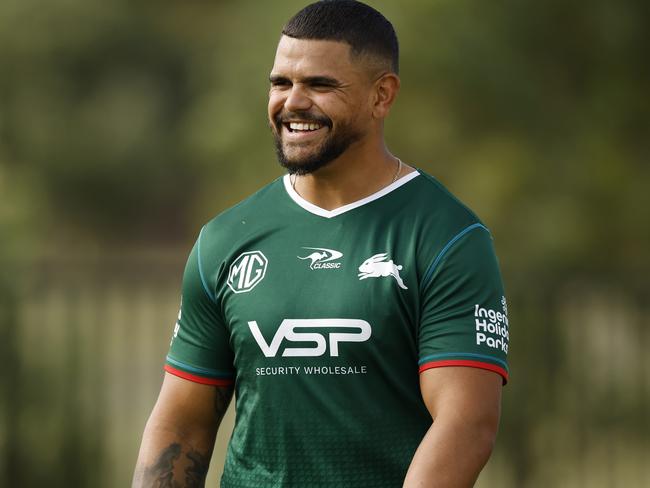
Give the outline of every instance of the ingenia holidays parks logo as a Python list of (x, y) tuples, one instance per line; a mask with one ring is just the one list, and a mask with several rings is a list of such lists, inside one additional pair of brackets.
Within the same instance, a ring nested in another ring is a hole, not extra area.
[(509, 337), (509, 327), (507, 311), (507, 303), (505, 297), (501, 298), (502, 311), (498, 311), (481, 307), (479, 304), (476, 304), (474, 310), (476, 337), (476, 345), (482, 345), (508, 353)]

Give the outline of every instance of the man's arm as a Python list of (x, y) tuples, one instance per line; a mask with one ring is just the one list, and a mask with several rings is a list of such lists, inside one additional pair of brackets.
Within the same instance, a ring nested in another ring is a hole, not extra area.
[(423, 399), (434, 421), (418, 447), (405, 478), (404, 488), (468, 488), (473, 486), (481, 470), (486, 463), (492, 451), (498, 428), (501, 401), (502, 379), (498, 374), (486, 370), (466, 367), (442, 367), (426, 370), (420, 374), (420, 385)]
[(133, 481), (132, 488), (198, 488), (204, 485), (218, 427), (232, 397), (233, 388), (212, 386), (191, 382), (166, 373), (158, 399), (145, 428)]

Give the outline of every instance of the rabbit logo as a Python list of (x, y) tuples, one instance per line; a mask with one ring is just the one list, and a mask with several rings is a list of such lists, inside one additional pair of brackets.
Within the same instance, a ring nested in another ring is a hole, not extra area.
[(388, 257), (387, 253), (379, 253), (365, 260), (358, 268), (359, 274), (358, 273), (359, 280), (363, 280), (367, 278), (373, 278), (393, 276), (401, 289), (408, 289), (399, 274), (399, 271), (403, 269), (403, 265), (397, 265), (391, 260), (386, 261)]

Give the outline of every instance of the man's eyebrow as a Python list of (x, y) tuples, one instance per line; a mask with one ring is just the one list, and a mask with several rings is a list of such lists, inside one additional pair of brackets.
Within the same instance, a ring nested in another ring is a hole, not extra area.
[(306, 77), (300, 81), (306, 84), (313, 85), (339, 86), (341, 83), (337, 79), (325, 76), (313, 76), (311, 77)]
[[(321, 85), (336, 87), (341, 85), (340, 81), (334, 78), (320, 75), (321, 76), (310, 76), (298, 79), (297, 81), (304, 84), (311, 85)], [(274, 84), (281, 83), (292, 83), (287, 77), (280, 75), (275, 75), (271, 74), (269, 78), (270, 83)]]
[(269, 82), (272, 84), (280, 83), (289, 82), (288, 78), (285, 77), (280, 75), (275, 75), (271, 74), (269, 77)]

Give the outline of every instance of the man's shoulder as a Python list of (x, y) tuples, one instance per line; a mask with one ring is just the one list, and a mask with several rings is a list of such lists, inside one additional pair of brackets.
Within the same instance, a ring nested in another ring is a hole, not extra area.
[(482, 223), (476, 213), (472, 210), (441, 183), (438, 179), (423, 171), (418, 168), (419, 176), (415, 180), (408, 194), (408, 198), (412, 208), (421, 221), (440, 227), (447, 227), (452, 232), (457, 229), (476, 223)]
[(272, 206), (277, 204), (282, 197), (282, 178), (280, 177), (267, 184), (243, 200), (219, 213), (205, 224), (206, 231), (212, 228), (218, 228), (222, 229), (234, 224), (237, 225), (241, 223), (241, 219), (253, 213), (267, 212), (273, 209)]
[(273, 216), (282, 200), (282, 178), (277, 178), (245, 199), (218, 214), (206, 223), (201, 232), (200, 241), (213, 245), (225, 241), (231, 241), (239, 236), (247, 234), (251, 228)]

